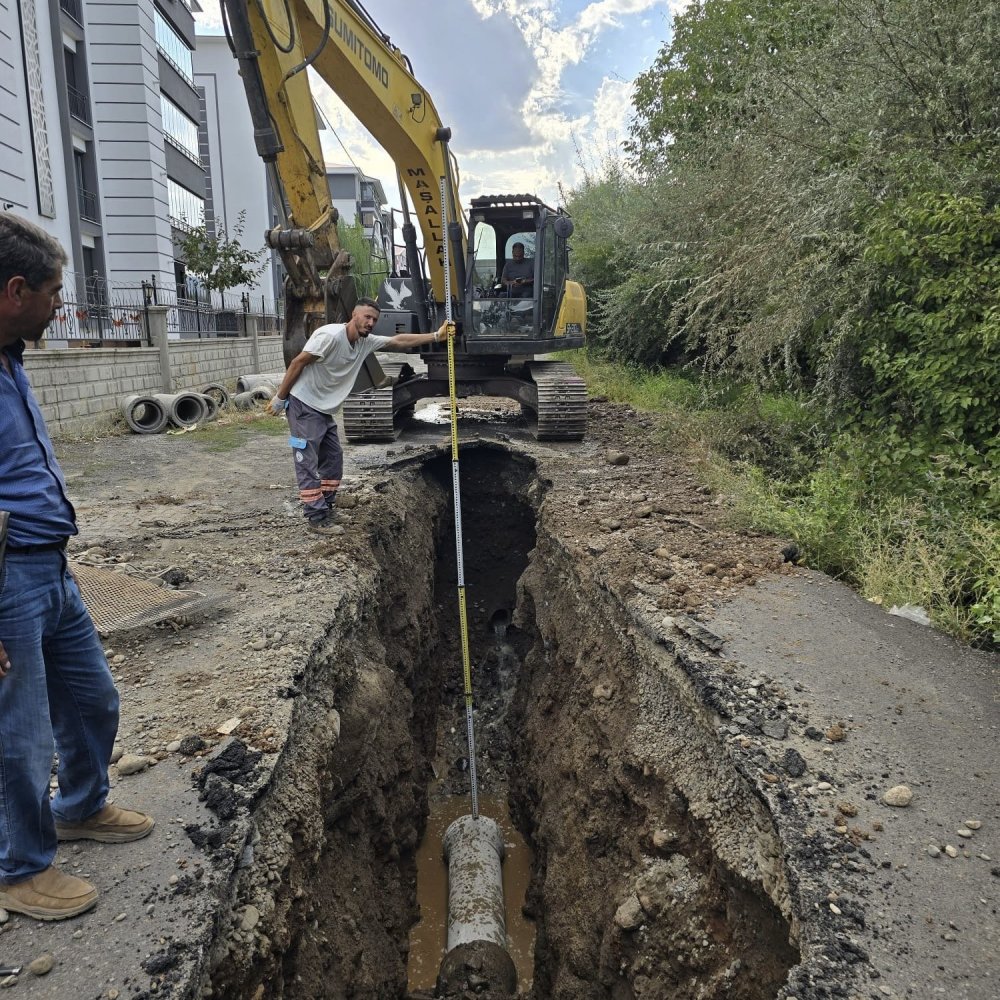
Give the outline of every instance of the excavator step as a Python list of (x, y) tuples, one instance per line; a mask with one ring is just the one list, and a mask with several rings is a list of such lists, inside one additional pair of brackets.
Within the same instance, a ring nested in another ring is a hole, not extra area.
[(393, 425), (393, 391), (391, 385), (380, 389), (371, 389), (348, 396), (343, 407), (343, 416), (345, 432), (348, 442), (393, 442), (398, 434)]
[(532, 362), (528, 368), (537, 388), (538, 407), (535, 437), (539, 440), (553, 440), (576, 441), (582, 440), (586, 432), (587, 414), (587, 399), (586, 384), (576, 373), (570, 364), (559, 362)]

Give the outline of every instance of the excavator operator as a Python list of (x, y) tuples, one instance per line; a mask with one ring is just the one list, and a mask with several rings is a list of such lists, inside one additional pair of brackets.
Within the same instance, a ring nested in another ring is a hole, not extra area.
[(343, 453), (334, 416), (349, 394), (365, 358), (374, 351), (407, 349), (445, 340), (456, 333), (454, 324), (446, 322), (434, 333), (397, 334), (391, 338), (371, 334), (381, 312), (378, 304), (370, 298), (360, 298), (347, 324), (327, 324), (316, 329), (305, 344), (302, 352), (291, 360), (283, 380), (271, 402), (272, 413), (287, 413), (297, 482), (309, 531), (323, 535), (337, 535), (344, 531), (334, 519), (334, 500), (343, 475)]
[(534, 261), (525, 258), (525, 248), (523, 243), (517, 241), (511, 248), (512, 259), (505, 263), (500, 280), (505, 292), (512, 297), (530, 298), (533, 293)]

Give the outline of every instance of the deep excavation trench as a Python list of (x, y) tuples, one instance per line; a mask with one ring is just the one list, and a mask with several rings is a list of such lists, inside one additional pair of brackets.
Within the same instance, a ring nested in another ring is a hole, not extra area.
[[(715, 734), (715, 722), (673, 660), (630, 627), (616, 597), (579, 574), (567, 550), (545, 530), (546, 488), (529, 459), (485, 444), (462, 452), (463, 525), (481, 793), (502, 803), (531, 847), (533, 860), (524, 911), (534, 932), (534, 969), (518, 996), (626, 999), (774, 998), (799, 954), (790, 941), (789, 891), (778, 836), (762, 801), (725, 756)], [(418, 918), (415, 857), (429, 814), (454, 807), (453, 797), (468, 794), (458, 629), (450, 463), (445, 455), (399, 471), (387, 496), (387, 516), (372, 530), (373, 565), (361, 568), (353, 595), (330, 626), (328, 646), (312, 658), (300, 680), (290, 741), (256, 813), (254, 859), (239, 872), (235, 925), (220, 930), (204, 995), (229, 998), (424, 998), (435, 993), (407, 982), (410, 933)], [(471, 968), (460, 996), (496, 996)]]

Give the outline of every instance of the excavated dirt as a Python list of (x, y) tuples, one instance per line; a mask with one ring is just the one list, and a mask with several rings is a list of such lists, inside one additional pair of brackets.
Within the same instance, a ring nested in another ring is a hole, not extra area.
[[(210, 613), (105, 638), (124, 696), (120, 750), (147, 759), (138, 772), (113, 767), (115, 801), (153, 810), (159, 823), (150, 840), (119, 848), (78, 844), (62, 858), (68, 869), (94, 878), (104, 894), (99, 909), (66, 925), (38, 926), (16, 916), (0, 926), (3, 962), (53, 955), (55, 967), (42, 979), (23, 973), (13, 985), (33, 997), (426, 998), (434, 992), (407, 988), (408, 934), (417, 919), (415, 856), (430, 808), (468, 790), (447, 429), (417, 422), (394, 446), (351, 448), (339, 512), (344, 534), (320, 541), (302, 530), (285, 440), (259, 432), (273, 417), (240, 426), (225, 446), (207, 434), (62, 443), (60, 449), (82, 525), (72, 556), (82, 562), (229, 597)], [(837, 762), (808, 763), (791, 742), (831, 717), (760, 667), (743, 668), (704, 624), (758, 585), (799, 573), (782, 555), (783, 541), (729, 530), (723, 505), (670, 448), (669, 430), (623, 406), (591, 403), (591, 434), (582, 445), (539, 445), (504, 407), (465, 405), (462, 423), (463, 528), (481, 791), (506, 803), (534, 858), (524, 911), (535, 926), (534, 977), (518, 996), (628, 1000), (700, 1000), (887, 996), (879, 980), (905, 952), (873, 962), (864, 908), (830, 889), (831, 873), (855, 865), (859, 878), (891, 878), (870, 848), (875, 828), (846, 827), (817, 831), (810, 796), (825, 794)], [(473, 966), (456, 996), (500, 997)], [(991, 995), (988, 972), (952, 995), (977, 1000)], [(996, 898), (988, 863), (968, 891)]]

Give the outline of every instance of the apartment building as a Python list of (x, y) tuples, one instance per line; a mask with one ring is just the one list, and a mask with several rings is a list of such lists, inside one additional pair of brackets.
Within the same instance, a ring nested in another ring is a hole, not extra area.
[(174, 237), (177, 226), (200, 224), (205, 212), (205, 170), (202, 165), (198, 129), (202, 109), (193, 74), (195, 0), (0, 0), (0, 205), (31, 219), (60, 239), (68, 253), (67, 290), (83, 303), (111, 289), (137, 291), (144, 280), (172, 288), (178, 275)]
[[(194, 80), (202, 100), (201, 129), (202, 159), (207, 171), (205, 213), (206, 225), (233, 237), (242, 213), (244, 230), (239, 242), (248, 249), (257, 250), (264, 247), (264, 234), (280, 221), (264, 166), (256, 151), (253, 125), (236, 62), (224, 36), (198, 33), (194, 55)], [(267, 251), (268, 268), (254, 286), (238, 288), (234, 292), (276, 301), (281, 297), (284, 274), (277, 253)]]
[(343, 221), (349, 225), (360, 223), (368, 237), (380, 238), (383, 232), (390, 233), (391, 215), (385, 208), (387, 200), (381, 181), (363, 173), (353, 164), (326, 163), (326, 172), (332, 200)]

